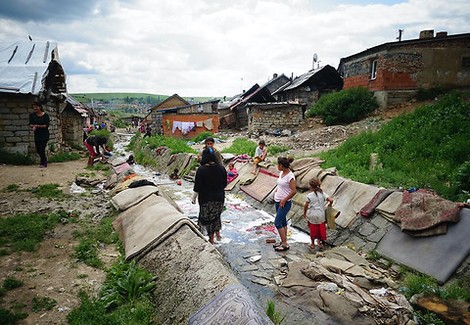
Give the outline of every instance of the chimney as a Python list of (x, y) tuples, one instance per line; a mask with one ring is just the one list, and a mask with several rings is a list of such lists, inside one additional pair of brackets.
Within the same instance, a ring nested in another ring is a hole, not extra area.
[(447, 37), (448, 34), (447, 31), (440, 31), (442, 32), (437, 32), (435, 37), (438, 38), (442, 38)]
[(422, 30), (419, 35), (419, 39), (424, 39), (433, 38), (434, 36), (434, 30)]

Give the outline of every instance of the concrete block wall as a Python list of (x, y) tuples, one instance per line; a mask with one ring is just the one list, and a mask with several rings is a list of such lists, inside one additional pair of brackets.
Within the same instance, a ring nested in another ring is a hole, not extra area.
[[(33, 95), (16, 94), (0, 93), (0, 146), (11, 152), (19, 153), (25, 155), (29, 153), (35, 154), (34, 136), (32, 131), (29, 127), (29, 114), (33, 112), (31, 108), (31, 104), (35, 99)], [(49, 114), (51, 121), (49, 129), (50, 133), (49, 147), (45, 150), (54, 151), (58, 149), (62, 140), (61, 127), (61, 121), (59, 117), (59, 105), (45, 106), (45, 110)]]
[(261, 106), (254, 106), (250, 107), (248, 131), (253, 132), (261, 132), (266, 130), (279, 129), (291, 129), (299, 126), (303, 121), (302, 106), (294, 105), (289, 105), (287, 104), (284, 106), (272, 108)]

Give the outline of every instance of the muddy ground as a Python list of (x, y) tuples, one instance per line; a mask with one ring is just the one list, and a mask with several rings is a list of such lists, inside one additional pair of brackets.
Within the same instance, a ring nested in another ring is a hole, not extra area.
[[(7, 292), (0, 301), (0, 306), (7, 309), (13, 306), (23, 306), (22, 310), (30, 315), (19, 324), (67, 324), (66, 317), (70, 310), (79, 305), (78, 292), (84, 290), (90, 293), (97, 292), (105, 276), (104, 271), (78, 262), (73, 258), (74, 247), (80, 242), (74, 235), (81, 227), (78, 223), (68, 222), (56, 227), (44, 240), (37, 251), (32, 253), (16, 253), (0, 257), (0, 278), (13, 277), (23, 281), (23, 286)], [(41, 212), (47, 213), (61, 209), (71, 212), (71, 218), (81, 218), (82, 222), (97, 223), (100, 218), (111, 211), (107, 194), (98, 190), (84, 195), (70, 193), (70, 188), (77, 176), (90, 175), (90, 171), (86, 169), (86, 157), (76, 161), (61, 163), (51, 163), (46, 169), (40, 169), (36, 166), (22, 166), (0, 165), (0, 217), (7, 217), (18, 213)], [(321, 124), (319, 120), (311, 119), (306, 120), (305, 124), (290, 136), (280, 136), (262, 135), (268, 144), (285, 145), (292, 148), (288, 153), (295, 156), (302, 156), (336, 146), (349, 137), (367, 129), (377, 130), (383, 122), (394, 116), (413, 109), (415, 105), (404, 105), (392, 110), (383, 111), (377, 115), (356, 123), (345, 126), (335, 126), (327, 127)], [(65, 199), (53, 200), (35, 197), (30, 190), (38, 185), (56, 183), (68, 195)], [(48, 297), (57, 301), (57, 305), (50, 311), (33, 312), (31, 308), (33, 297)], [(117, 258), (116, 248), (103, 246), (100, 252), (100, 256), (106, 265), (111, 265)], [(251, 136), (246, 132), (223, 132), (231, 138)], [(18, 191), (8, 192), (3, 189), (12, 184), (18, 185)], [(97, 179), (106, 179), (101, 173), (92, 176)]]

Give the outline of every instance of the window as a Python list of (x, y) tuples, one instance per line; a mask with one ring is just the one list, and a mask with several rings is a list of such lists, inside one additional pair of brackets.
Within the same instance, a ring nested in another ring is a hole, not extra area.
[(470, 57), (463, 57), (462, 60), (462, 68), (467, 69), (469, 69), (470, 67)]
[(377, 75), (377, 60), (373, 60), (372, 62), (371, 69), (371, 74), (370, 79), (372, 80), (376, 79)]

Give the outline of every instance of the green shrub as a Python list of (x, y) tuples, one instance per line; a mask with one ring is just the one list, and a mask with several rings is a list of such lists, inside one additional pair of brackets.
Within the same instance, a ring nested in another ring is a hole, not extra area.
[(43, 297), (37, 296), (32, 299), (32, 309), (34, 312), (45, 311), (51, 310), (53, 308), (57, 305), (57, 301), (55, 299), (48, 297)]
[(437, 315), (429, 311), (422, 312), (420, 311), (415, 311), (414, 313), (419, 321), (419, 324), (426, 325), (445, 325), (445, 322), (440, 319)]
[(3, 288), (6, 290), (11, 290), (19, 287), (23, 285), (23, 281), (10, 277), (8, 277), (4, 279), (3, 284)]
[(99, 243), (92, 239), (88, 238), (83, 238), (80, 242), (78, 246), (75, 247), (75, 251), (74, 256), (77, 260), (86, 264), (92, 267), (101, 268), (103, 264), (98, 255), (98, 247)]
[(400, 290), (405, 296), (408, 299), (417, 294), (423, 293), (426, 294), (434, 294), (438, 286), (436, 280), (429, 276), (411, 273), (406, 273), (403, 282), (403, 286)]
[(109, 324), (108, 319), (104, 305), (99, 299), (94, 299), (89, 297), (84, 291), (80, 291), (79, 295), (80, 301), (80, 306), (74, 309), (67, 315), (67, 319), (70, 325), (80, 325), (87, 324), (91, 325), (96, 324)]
[(4, 309), (5, 308), (0, 308), (0, 324), (7, 325), (12, 325), (17, 324), (18, 320), (25, 319), (28, 315), (25, 313), (19, 313)]
[(123, 260), (125, 259), (120, 259), (118, 263), (115, 263), (108, 273), (100, 293), (101, 299), (104, 303), (106, 308), (108, 309), (123, 305), (127, 303), (133, 303), (139, 300), (149, 298), (156, 286), (151, 273), (137, 266), (135, 260), (128, 263)]
[(366, 116), (379, 107), (378, 103), (371, 92), (365, 88), (361, 87), (356, 87), (324, 95), (308, 110), (307, 115), (308, 117), (317, 116), (321, 117), (326, 125), (330, 125), (344, 123), (348, 123), (356, 121)]

